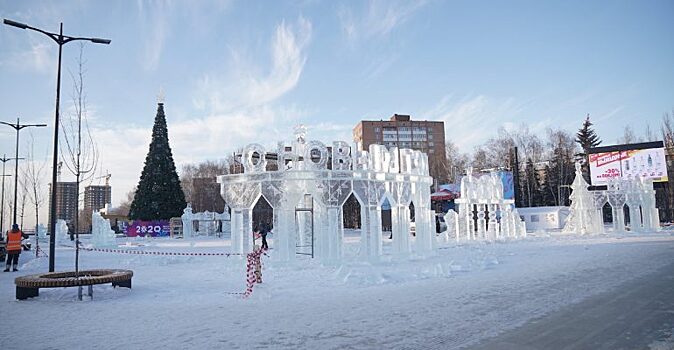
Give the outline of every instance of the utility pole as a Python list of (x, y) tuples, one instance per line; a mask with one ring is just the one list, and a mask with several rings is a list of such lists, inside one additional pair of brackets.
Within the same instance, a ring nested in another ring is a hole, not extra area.
[(3, 162), (2, 173), (2, 192), (0, 202), (0, 235), (1, 237), (4, 233), (4, 191), (5, 187), (4, 184), (4, 180), (6, 176), (12, 176), (10, 175), (6, 175), (5, 172), (5, 166), (6, 162), (10, 160), (14, 160), (14, 158), (7, 158), (5, 154), (0, 160)]
[(13, 220), (12, 224), (17, 224), (17, 209), (18, 205), (17, 201), (18, 181), (18, 160), (23, 158), (18, 158), (19, 146), (19, 133), (23, 128), (30, 127), (46, 127), (46, 124), (21, 124), (18, 117), (16, 123), (11, 123), (0, 121), (0, 123), (11, 127), (16, 130), (16, 155), (14, 159), (15, 161), (15, 185), (14, 189)]

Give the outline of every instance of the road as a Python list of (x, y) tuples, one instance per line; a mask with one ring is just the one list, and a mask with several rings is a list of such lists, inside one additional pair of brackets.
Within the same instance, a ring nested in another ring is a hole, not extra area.
[(674, 349), (672, 334), (674, 327), (674, 263), (658, 270), (654, 273), (621, 285), (608, 292), (600, 294), (546, 316), (532, 320), (520, 327), (484, 341), (469, 349), (480, 350), (494, 350), (565, 349)]

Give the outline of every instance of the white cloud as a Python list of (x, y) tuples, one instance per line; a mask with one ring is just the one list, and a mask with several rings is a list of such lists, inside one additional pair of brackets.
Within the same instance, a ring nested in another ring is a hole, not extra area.
[(415, 1), (393, 1), (371, 0), (361, 16), (356, 16), (351, 8), (343, 7), (339, 10), (338, 15), (342, 26), (342, 30), (349, 40), (354, 41), (386, 36), (398, 26), (405, 22), (419, 9), (427, 3), (425, 0)]
[(489, 98), (484, 95), (466, 96), (458, 100), (450, 95), (445, 97), (428, 112), (420, 114), (428, 117), (428, 119), (445, 121), (445, 138), (452, 141), (464, 152), (470, 152), (476, 146), (484, 142), (496, 132), (498, 126), (513, 127), (513, 121), (521, 119), (520, 115), (524, 109), (525, 103), (518, 102), (513, 98), (503, 98), (499, 99)]
[[(277, 141), (290, 139), (293, 127), (309, 114), (299, 107), (278, 105), (277, 100), (297, 86), (307, 58), (306, 48), (310, 41), (312, 29), (310, 22), (302, 17), (291, 24), (284, 21), (275, 28), (269, 48), (270, 58), (266, 67), (255, 66), (237, 51), (233, 51), (234, 65), (230, 72), (219, 72), (205, 76), (199, 82), (193, 100), (195, 106), (205, 112), (205, 116), (174, 120), (170, 102), (165, 105), (169, 134), (169, 139), (176, 165), (179, 171), (182, 164), (198, 162), (207, 159), (220, 159), (251, 142), (260, 142), (270, 149), (276, 146)], [(113, 127), (104, 129), (99, 127), (94, 132), (100, 151), (106, 155), (99, 168), (103, 170), (109, 169), (112, 174), (113, 204), (117, 204), (126, 198), (126, 193), (136, 185), (140, 177), (151, 136), (151, 127)], [(240, 72), (262, 72), (257, 74)]]
[[(53, 73), (55, 68), (57, 48), (48, 38), (44, 37), (44, 40), (36, 40), (33, 38), (28, 38), (28, 45), (23, 48), (10, 53), (3, 61), (0, 61), (0, 65), (6, 65), (18, 69), (29, 70), (36, 71), (40, 73)], [(41, 36), (39, 39), (43, 39)]]
[(171, 16), (171, 2), (165, 1), (159, 1), (151, 2), (151, 9), (145, 10), (144, 1), (138, 1), (138, 10), (142, 28), (140, 32), (143, 37), (143, 48), (141, 58), (142, 64), (145, 69), (151, 71), (155, 70), (158, 66), (166, 38), (169, 33), (170, 28), (169, 23)]
[(197, 90), (198, 96), (193, 100), (196, 107), (206, 107), (212, 112), (218, 113), (258, 106), (274, 101), (293, 89), (297, 85), (306, 61), (306, 54), (305, 50), (311, 38), (312, 24), (301, 16), (293, 26), (283, 22), (277, 26), (270, 48), (271, 54), (271, 62), (267, 73), (254, 73), (266, 71), (250, 62), (255, 61), (247, 58), (238, 50), (232, 50), (231, 55), (232, 64), (229, 76), (223, 72), (206, 75), (201, 79)]

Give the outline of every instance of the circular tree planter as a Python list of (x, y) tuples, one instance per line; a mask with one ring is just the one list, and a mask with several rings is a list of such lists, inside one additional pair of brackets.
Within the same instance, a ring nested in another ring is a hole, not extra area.
[(40, 288), (53, 288), (83, 286), (89, 286), (89, 296), (92, 296), (92, 290), (91, 286), (98, 284), (112, 283), (113, 287), (122, 287), (131, 288), (131, 280), (134, 272), (130, 270), (114, 269), (99, 269), (97, 270), (85, 270), (79, 271), (79, 278), (74, 271), (43, 273), (18, 277), (15, 279), (16, 291), (16, 298), (20, 300), (38, 296)]

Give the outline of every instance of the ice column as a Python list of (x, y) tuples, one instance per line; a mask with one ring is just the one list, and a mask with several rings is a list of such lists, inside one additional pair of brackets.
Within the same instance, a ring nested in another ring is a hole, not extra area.
[[(362, 259), (369, 260), (378, 260), (382, 253), (381, 210), (378, 205), (379, 193), (383, 193), (384, 185), (367, 179), (353, 181), (353, 192), (361, 207), (361, 238), (360, 255)], [(367, 178), (367, 173), (361, 173), (360, 176)]]
[(430, 198), (430, 187), (426, 186), (423, 184), (420, 186), (413, 186), (414, 193), (415, 215), (415, 249), (416, 253), (423, 256), (429, 254), (434, 249), (435, 235), (434, 211), (429, 208), (429, 203), (423, 200), (423, 198)]
[(193, 214), (192, 210), (191, 205), (189, 202), (186, 208), (185, 208), (181, 217), (182, 224), (183, 238), (187, 239), (192, 237), (193, 235)]
[(260, 195), (260, 184), (255, 182), (229, 182), (221, 183), (221, 195), (231, 209), (231, 231), (232, 253), (243, 254), (251, 252), (253, 248), (252, 233), (252, 211), (253, 207)]
[(324, 215), (322, 219), (327, 221), (320, 227), (323, 233), (317, 241), (317, 252), (320, 258), (325, 262), (341, 260), (342, 254), (343, 230), (343, 219), (342, 206), (352, 191), (352, 180), (331, 179), (327, 178), (324, 180), (318, 180), (314, 190), (315, 197), (322, 208)]
[(656, 207), (655, 191), (653, 189), (653, 181), (650, 179), (641, 179), (640, 184), (641, 189), (642, 193), (642, 212), (644, 223), (644, 230), (653, 231), (660, 231), (659, 220), (659, 215), (658, 211)]

